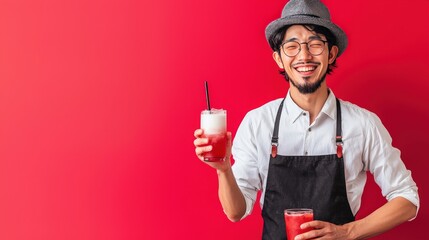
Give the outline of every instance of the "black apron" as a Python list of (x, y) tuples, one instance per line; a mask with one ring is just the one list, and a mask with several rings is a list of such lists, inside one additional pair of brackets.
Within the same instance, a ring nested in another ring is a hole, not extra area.
[(314, 212), (314, 219), (328, 222), (339, 225), (354, 221), (355, 219), (350, 207), (347, 197), (342, 150), (341, 123), (341, 115), (340, 102), (336, 98), (337, 118), (336, 140), (337, 150), (337, 154), (313, 156), (285, 156), (277, 155), (278, 134), (279, 126), (284, 100), (284, 98), (279, 107), (276, 118), (272, 140), (272, 152), (270, 159), (266, 185), (264, 203), (262, 211), (264, 222), (263, 234), (262, 239), (281, 240), (286, 239), (284, 215), (284, 210), (290, 208), (311, 208)]

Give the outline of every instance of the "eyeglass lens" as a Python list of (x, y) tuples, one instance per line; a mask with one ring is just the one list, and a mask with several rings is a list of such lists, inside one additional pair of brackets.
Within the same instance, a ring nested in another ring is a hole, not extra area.
[(296, 56), (301, 50), (301, 44), (305, 44), (307, 45), (307, 49), (311, 55), (315, 56), (320, 55), (323, 51), (325, 46), (324, 45), (324, 41), (318, 40), (312, 40), (306, 43), (300, 43), (296, 41), (291, 41), (284, 43), (283, 48), (285, 54), (290, 57)]

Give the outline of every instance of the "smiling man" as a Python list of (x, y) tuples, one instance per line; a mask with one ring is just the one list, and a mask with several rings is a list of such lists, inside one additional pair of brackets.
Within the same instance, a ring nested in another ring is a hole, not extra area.
[[(286, 28), (282, 29), (278, 34), (285, 37), (280, 45), (275, 42), (272, 43), (275, 50), (273, 56), (279, 67), (288, 72), (286, 73), (282, 71), (286, 78), (300, 93), (305, 94), (314, 93), (321, 86), (325, 79), (329, 65), (335, 61), (338, 53), (338, 47), (333, 45), (333, 43), (327, 40), (325, 35), (329, 34), (326, 30), (324, 34), (315, 32), (317, 27), (313, 25), (294, 25), (289, 27), (286, 35)], [(326, 43), (331, 44), (329, 50), (325, 51)], [(301, 51), (301, 45), (308, 49), (306, 51)], [(300, 42), (300, 39), (308, 39), (308, 42)], [(297, 83), (298, 79), (303, 79), (304, 83)]]
[[(219, 185), (219, 197), (227, 217), (232, 221), (239, 221), (251, 213), (257, 198), (258, 191), (262, 191), (260, 202), (264, 223), (262, 239), (286, 239), (283, 210), (293, 208), (309, 208), (314, 210), (314, 221), (302, 224), (301, 228), (311, 230), (296, 237), (295, 239), (362, 239), (377, 235), (415, 217), (419, 206), (419, 199), (416, 185), (400, 157), (400, 151), (392, 146), (392, 140), (387, 130), (375, 114), (346, 101), (338, 99), (327, 85), (326, 78), (335, 68), (336, 59), (343, 53), (347, 45), (347, 36), (338, 26), (331, 22), (329, 12), (325, 5), (318, 0), (290, 0), (283, 9), (281, 18), (270, 23), (266, 29), (266, 37), (273, 51), (273, 57), (285, 78), (291, 84), (285, 99), (277, 99), (249, 112), (242, 121), (232, 145), (230, 132), (228, 136), (228, 154), (223, 162), (204, 162), (217, 170)], [(355, 216), (360, 207), (368, 170), (371, 172), (388, 202), (363, 219), (355, 220)], [(202, 137), (203, 131), (198, 128), (194, 134), (196, 138), (194, 142), (196, 154), (203, 162), (202, 155), (212, 149), (207, 139)], [(231, 149), (236, 163), (231, 166)]]

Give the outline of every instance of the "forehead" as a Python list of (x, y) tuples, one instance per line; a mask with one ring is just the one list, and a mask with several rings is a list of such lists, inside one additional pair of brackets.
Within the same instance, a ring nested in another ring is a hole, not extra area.
[(285, 33), (284, 40), (286, 40), (294, 38), (302, 40), (306, 40), (312, 37), (317, 37), (324, 38), (324, 36), (323, 34), (319, 34), (314, 31), (309, 30), (309, 28), (303, 25), (292, 25), (287, 29)]

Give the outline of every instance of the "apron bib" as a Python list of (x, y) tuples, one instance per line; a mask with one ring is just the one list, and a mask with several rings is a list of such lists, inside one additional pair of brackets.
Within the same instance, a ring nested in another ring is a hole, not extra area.
[(339, 225), (354, 221), (355, 219), (350, 207), (347, 197), (342, 150), (341, 123), (341, 112), (339, 100), (336, 100), (337, 116), (337, 125), (336, 134), (337, 154), (313, 156), (285, 156), (277, 155), (278, 134), (279, 126), (284, 100), (280, 104), (276, 117), (272, 141), (272, 153), (270, 157), (269, 167), (262, 214), (264, 222), (263, 233), (262, 239), (282, 240), (286, 238), (284, 215), (284, 210), (290, 208), (309, 208), (313, 209), (315, 220), (320, 220)]

